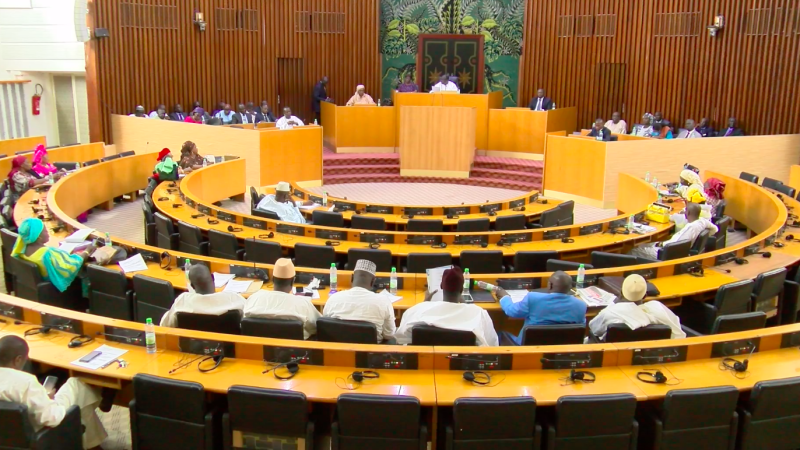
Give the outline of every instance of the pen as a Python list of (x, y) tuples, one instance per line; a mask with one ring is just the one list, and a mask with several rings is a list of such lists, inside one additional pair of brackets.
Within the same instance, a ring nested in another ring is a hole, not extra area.
[(100, 369), (104, 369), (111, 365), (112, 363), (117, 362), (118, 362), (118, 359), (116, 358), (108, 362), (102, 366), (101, 365)]

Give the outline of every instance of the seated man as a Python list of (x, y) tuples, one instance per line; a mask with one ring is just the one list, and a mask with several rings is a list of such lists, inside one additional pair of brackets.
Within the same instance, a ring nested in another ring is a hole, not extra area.
[(316, 333), (316, 321), (321, 315), (312, 303), (310, 297), (294, 295), (292, 291), (295, 280), (295, 268), (291, 260), (286, 258), (281, 258), (276, 261), (273, 272), (273, 291), (260, 290), (249, 297), (246, 301), (244, 309), (244, 317), (266, 318), (298, 320), (303, 321), (304, 340)]
[(461, 303), (464, 280), (462, 272), (459, 266), (446, 270), (443, 274), (440, 286), (443, 292), (443, 301), (435, 302), (429, 301), (436, 292), (425, 291), (425, 302), (414, 305), (403, 314), (396, 336), (398, 344), (410, 344), (412, 339), (412, 330), (414, 326), (422, 324), (447, 329), (474, 332), (478, 346), (499, 346), (498, 337), (489, 314), (485, 309), (473, 304), (467, 304)]
[(254, 123), (267, 122), (276, 122), (276, 119), (272, 113), (268, 104), (266, 101), (262, 101), (260, 108), (254, 115), (255, 119), (254, 118)]
[(221, 110), (216, 113), (215, 117), (221, 121), (222, 125), (229, 125), (234, 123), (234, 117), (235, 113), (231, 109), (231, 104), (225, 104)]
[(703, 137), (715, 137), (716, 133), (714, 129), (710, 126), (708, 118), (703, 118), (699, 124), (696, 128), (696, 131)]
[(589, 324), (591, 333), (602, 341), (605, 337), (608, 326), (612, 324), (623, 323), (633, 330), (653, 324), (661, 324), (669, 326), (672, 330), (671, 339), (681, 339), (687, 337), (680, 325), (680, 319), (668, 308), (658, 301), (642, 302), (646, 294), (647, 284), (644, 278), (636, 273), (625, 278), (622, 287), (622, 297), (618, 299), (612, 304), (603, 309)]
[(350, 98), (346, 104), (346, 106), (363, 105), (375, 105), (375, 103), (371, 96), (365, 93), (365, 85), (358, 85), (356, 89), (356, 93)]
[(220, 315), (232, 310), (243, 311), (245, 300), (241, 295), (227, 292), (216, 292), (214, 280), (209, 270), (205, 265), (199, 264), (192, 266), (189, 272), (190, 287), (193, 291), (186, 292), (177, 297), (169, 311), (161, 319), (160, 326), (169, 327), (177, 327), (177, 313), (181, 312), (212, 315)]
[(36, 433), (44, 427), (54, 427), (59, 425), (64, 418), (69, 407), (76, 404), (80, 409), (81, 421), (85, 429), (83, 433), (83, 447), (89, 449), (100, 449), (100, 445), (107, 435), (103, 426), (95, 411), (102, 399), (99, 388), (90, 386), (77, 378), (71, 378), (55, 393), (47, 392), (34, 375), (22, 371), (28, 360), (29, 347), (25, 340), (17, 336), (9, 335), (0, 338), (0, 401), (17, 403), (27, 407), (30, 421)]
[(682, 229), (678, 231), (667, 241), (647, 244), (635, 248), (631, 251), (631, 255), (654, 260), (658, 260), (658, 249), (670, 243), (689, 240), (693, 245), (696, 239), (704, 229), (709, 229), (710, 235), (714, 235), (718, 230), (717, 226), (707, 219), (700, 217), (701, 209), (700, 205), (696, 203), (689, 203), (684, 211), (684, 215), (688, 223)]
[(588, 136), (597, 139), (595, 140), (610, 141), (611, 139), (611, 131), (607, 128), (604, 125), (603, 119), (597, 118), (595, 123), (590, 132)]
[(695, 121), (692, 119), (687, 119), (685, 123), (685, 129), (679, 131), (677, 137), (678, 139), (691, 138), (703, 138), (702, 134), (696, 129)]
[(363, 321), (373, 323), (377, 330), (377, 343), (381, 343), (385, 339), (393, 338), (396, 330), (394, 309), (392, 303), (384, 297), (371, 291), (375, 279), (376, 267), (375, 263), (363, 259), (357, 261), (352, 277), (351, 289), (337, 292), (329, 297), (323, 309), (323, 316), (342, 320)]
[(653, 115), (653, 122), (652, 120), (653, 125), (657, 124), (661, 124), (663, 126), (672, 128), (672, 125), (670, 121), (664, 118), (661, 112), (655, 112)]
[(452, 92), (456, 92), (460, 93), (460, 89), (458, 87), (455, 83), (450, 82), (448, 74), (443, 74), (440, 78), (438, 83), (433, 86), (432, 87), (431, 93), (436, 92), (443, 92), (447, 91)]
[(288, 106), (283, 109), (284, 114), (281, 118), (277, 120), (276, 124), (276, 128), (283, 130), (287, 130), (291, 129), (295, 126), (302, 126), (303, 124), (302, 120), (292, 115), (291, 109)]
[[(585, 302), (570, 294), (572, 287), (572, 278), (563, 271), (557, 271), (548, 279), (548, 293), (530, 292), (520, 301), (515, 303), (504, 289), (498, 287), (496, 293), (501, 307), (508, 317), (525, 319), (524, 325), (585, 324), (587, 306)], [(514, 336), (507, 332), (503, 332), (506, 339), (517, 345), (522, 345), (522, 334), (518, 337)]]
[(621, 116), (619, 112), (615, 112), (611, 114), (613, 118), (605, 123), (605, 127), (609, 129), (613, 134), (627, 134), (627, 123), (621, 119)]
[(274, 195), (270, 194), (261, 199), (256, 207), (257, 210), (266, 211), (270, 211), (276, 213), (282, 221), (301, 224), (307, 223), (305, 219), (301, 213), (296, 203), (291, 200), (290, 191), (290, 186), (288, 182), (279, 182), (276, 187), (276, 192)]
[(129, 115), (131, 117), (148, 118), (148, 117), (145, 112), (145, 110), (143, 106), (139, 105), (140, 106), (136, 106), (135, 111), (134, 113)]
[(532, 99), (529, 104), (529, 109), (536, 111), (544, 111), (553, 109), (554, 104), (551, 98), (545, 96), (545, 90), (541, 88), (537, 90), (537, 96)]
[(737, 127), (737, 120), (731, 116), (728, 121), (728, 127), (722, 135), (720, 136), (727, 137), (744, 136), (745, 134), (742, 129)]
[(155, 109), (155, 110), (150, 112), (148, 116), (149, 118), (153, 119), (170, 120), (169, 116), (166, 115), (166, 109), (165, 105), (161, 104)]

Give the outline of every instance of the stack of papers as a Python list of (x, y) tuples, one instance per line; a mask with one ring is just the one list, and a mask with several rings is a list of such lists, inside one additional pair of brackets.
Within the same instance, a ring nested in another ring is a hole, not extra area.
[(316, 203), (314, 203), (310, 205), (304, 205), (302, 201), (298, 201), (299, 204), (297, 204), (298, 208), (302, 210), (312, 210), (322, 205)]
[(81, 251), (91, 245), (93, 241), (88, 241), (88, 240), (76, 243), (69, 242), (65, 240), (60, 243), (59, 248), (69, 253), (72, 253), (77, 250)]
[(100, 355), (91, 360), (90, 362), (86, 363), (80, 361), (83, 356), (77, 360), (72, 362), (71, 364), (80, 367), (88, 369), (95, 370), (103, 368), (119, 358), (124, 354), (127, 353), (127, 350), (115, 348), (105, 345), (103, 345), (92, 351), (100, 352)]
[(428, 292), (433, 292), (438, 290), (431, 299), (431, 301), (443, 301), (443, 297), (442, 292), (440, 288), (443, 275), (444, 271), (453, 267), (449, 265), (436, 268), (426, 269), (427, 280), (428, 288)]
[(633, 232), (639, 234), (644, 234), (651, 233), (656, 231), (656, 228), (651, 226), (638, 223), (634, 223), (634, 227)]
[(403, 299), (403, 297), (394, 295), (385, 289), (380, 292), (379, 293), (380, 296), (385, 298), (389, 300), (392, 304), (398, 301)]
[(247, 292), (251, 285), (252, 281), (248, 280), (238, 281), (240, 280), (232, 280), (232, 279), (228, 281), (223, 290), (223, 292), (228, 292), (241, 294)]
[(586, 303), (590, 307), (606, 306), (612, 303), (616, 298), (616, 296), (595, 286), (579, 289), (577, 289), (578, 297)]
[(64, 239), (63, 242), (70, 243), (81, 243), (85, 242), (90, 235), (95, 231), (95, 229), (89, 228), (83, 228), (77, 230), (69, 236)]
[(119, 265), (125, 274), (138, 271), (144, 271), (148, 269), (147, 265), (141, 254), (137, 254), (125, 260), (119, 262)]
[(227, 284), (227, 283), (235, 278), (235, 274), (226, 274), (214, 272), (213, 274), (215, 286), (215, 288), (221, 288)]

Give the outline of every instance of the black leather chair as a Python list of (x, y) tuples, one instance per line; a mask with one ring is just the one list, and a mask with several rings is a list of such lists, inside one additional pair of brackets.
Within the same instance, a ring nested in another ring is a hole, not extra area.
[(690, 249), (689, 254), (691, 256), (698, 255), (704, 251), (707, 245), (708, 239), (709, 241), (710, 231), (704, 228), (695, 240)]
[(415, 325), (412, 329), (412, 341), (411, 345), (440, 346), (476, 346), (476, 337), (474, 333), (467, 331), (445, 329), (421, 324)]
[(385, 231), (386, 227), (385, 219), (381, 217), (373, 217), (358, 215), (353, 215), (351, 218), (351, 228), (355, 229)]
[(722, 386), (722, 387), (670, 390), (660, 407), (642, 406), (637, 416), (640, 427), (639, 448), (680, 449), (733, 449), (735, 445), (739, 415), (735, 412), (739, 395), (738, 390), (732, 386)]
[(741, 172), (739, 178), (750, 182), (756, 184), (758, 184), (759, 177), (756, 175), (751, 174), (746, 172)]
[(145, 190), (146, 197), (152, 197), (153, 192), (157, 186), (158, 182), (155, 178), (151, 177), (149, 178), (148, 179), (148, 184)]
[(209, 255), (209, 244), (208, 240), (204, 238), (202, 232), (199, 227), (180, 221), (178, 222), (179, 244), (179, 251), (181, 252), (207, 256)]
[(459, 398), (455, 400), (453, 408), (453, 423), (445, 426), (446, 448), (456, 450), (492, 450), (496, 449), (511, 450), (538, 450), (541, 446), (541, 426), (536, 423), (536, 401), (531, 397), (510, 397), (508, 398)]
[(612, 394), (608, 395), (560, 396), (555, 409), (555, 421), (548, 426), (547, 445), (548, 450), (568, 449), (569, 450), (585, 448), (610, 450), (615, 449), (626, 449), (633, 450), (637, 449), (638, 423), (634, 418), (637, 405), (636, 398), (630, 394)]
[(751, 310), (756, 311), (772, 311), (777, 309), (767, 301), (777, 297), (781, 298), (787, 273), (786, 268), (779, 268), (760, 274), (756, 277), (752, 295), (752, 299)]
[(457, 225), (457, 232), (482, 232), (489, 231), (490, 224), (490, 220), (487, 218), (480, 218), (476, 219), (464, 219), (458, 220)]
[(408, 232), (443, 232), (443, 220), (415, 219), (409, 219), (406, 228)]
[(80, 163), (76, 162), (55, 162), (51, 164), (56, 167), (55, 168), (60, 171), (61, 170), (70, 171), (75, 170), (75, 165)]
[(198, 314), (194, 313), (180, 312), (176, 314), (178, 328), (209, 332), (231, 334), (237, 335), (241, 334), (241, 321), (242, 312), (238, 310), (231, 310), (220, 315)]
[(783, 185), (782, 181), (775, 179), (767, 177), (764, 177), (762, 181), (761, 186), (768, 189), (777, 190), (782, 185)]
[(228, 410), (222, 415), (223, 441), (223, 449), (228, 450), (238, 449), (242, 447), (234, 447), (233, 438), (233, 431), (263, 435), (297, 438), (301, 438), (305, 440), (304, 450), (314, 450), (314, 422), (309, 419), (309, 406), (304, 393), (278, 389), (270, 389), (247, 386), (234, 385), (229, 388), (227, 394)]
[(279, 215), (275, 212), (273, 211), (256, 209), (252, 209), (251, 211), (251, 215), (258, 217), (275, 220), (281, 220)]
[(532, 225), (532, 228), (546, 228), (559, 226), (559, 221), (563, 219), (563, 211), (557, 207), (553, 209), (544, 211), (541, 215), (538, 223)]
[(249, 190), (251, 203), (251, 212), (256, 207), (263, 198), (263, 195), (259, 194), (255, 188), (256, 187), (250, 186)]
[(127, 321), (133, 320), (133, 290), (129, 288), (128, 279), (122, 271), (109, 269), (101, 266), (93, 265), (87, 265), (87, 272), (90, 284), (89, 297), (89, 313)]
[(215, 429), (218, 416), (206, 402), (206, 396), (203, 386), (198, 383), (174, 380), (143, 374), (138, 374), (133, 377), (133, 400), (129, 403), (133, 450), (164, 450), (185, 449), (212, 450), (219, 447), (220, 439)]
[(65, 416), (57, 427), (46, 427), (36, 432), (30, 419), (30, 415), (27, 406), (17, 403), (0, 401), (0, 449), (9, 450), (25, 449), (48, 450), (83, 450), (81, 417), (79, 406), (73, 405), (68, 407)]
[(558, 252), (554, 251), (518, 251), (515, 254), (512, 266), (510, 272), (529, 273), (534, 273), (547, 272), (547, 260), (558, 260)]
[(523, 328), (522, 333), (522, 345), (532, 346), (537, 345), (560, 345), (583, 344), (586, 331), (586, 324), (558, 324), (556, 325), (528, 325)]
[(800, 415), (800, 404), (797, 400), (800, 396), (800, 377), (757, 382), (751, 391), (749, 399), (743, 402), (738, 410), (740, 418), (740, 427), (737, 442), (737, 450), (782, 449), (793, 449), (800, 448)]
[(299, 320), (248, 317), (241, 320), (241, 335), (265, 337), (280, 339), (304, 340), (304, 333), (303, 322)]
[(326, 317), (322, 317), (317, 320), (317, 340), (323, 342), (355, 343), (364, 344), (377, 344), (377, 330), (374, 324), (363, 321), (348, 321)]
[(178, 250), (179, 246), (180, 236), (175, 229), (174, 225), (171, 220), (159, 212), (155, 212), (154, 215), (157, 232), (157, 246), (163, 249), (174, 250)]
[(145, 245), (158, 246), (158, 240), (157, 227), (151, 204), (147, 201), (143, 201), (142, 204), (144, 220), (145, 234)]
[(786, 185), (781, 182), (781, 184), (776, 186), (774, 190), (780, 193), (788, 196), (792, 198), (795, 198), (796, 194), (796, 189), (790, 186)]
[(800, 284), (793, 281), (787, 280), (784, 284), (784, 290), (782, 298), (780, 316), (780, 325), (786, 325), (796, 323), (800, 320), (799, 314), (800, 312)]
[(705, 250), (707, 252), (718, 250), (726, 247), (727, 243), (727, 233), (728, 229), (731, 225), (731, 218), (728, 216), (723, 216), (715, 222), (719, 230), (714, 235), (708, 239)]
[(33, 263), (18, 258), (10, 257), (10, 262), (15, 278), (15, 295), (21, 298), (39, 302), (44, 304), (77, 311), (84, 312), (88, 305), (82, 294), (82, 282), (76, 278), (65, 292), (61, 292), (50, 282), (43, 280), (38, 266)]
[(329, 246), (322, 246), (297, 243), (294, 248), (294, 264), (299, 267), (319, 268), (326, 269), (330, 268), (332, 263), (336, 263), (336, 254), (334, 248)]
[(168, 281), (139, 274), (135, 274), (132, 279), (134, 290), (134, 319), (136, 322), (145, 323), (147, 318), (151, 318), (154, 324), (158, 324), (165, 313), (170, 309), (176, 298), (173, 285)]
[(2, 257), (4, 272), (6, 291), (7, 293), (11, 293), (14, 289), (14, 277), (10, 260), (12, 251), (18, 235), (12, 232), (4, 228), (0, 230), (0, 241), (2, 244)]
[(235, 234), (218, 231), (213, 229), (208, 231), (209, 241), (209, 256), (219, 258), (226, 259), (243, 260), (245, 249), (239, 248), (237, 239)]
[(406, 261), (407, 266), (405, 271), (409, 273), (426, 273), (427, 268), (428, 269), (447, 266), (452, 264), (452, 258), (450, 254), (446, 253), (409, 253)]
[(665, 261), (689, 257), (688, 256), (692, 246), (692, 241), (686, 240), (667, 244), (658, 249), (658, 259), (661, 261)]
[(476, 251), (466, 250), (461, 252), (459, 258), (462, 269), (469, 269), (470, 273), (477, 274), (491, 273), (492, 274), (505, 272), (505, 268), (503, 265), (503, 252), (498, 250), (492, 250)]
[(570, 200), (559, 204), (557, 208), (560, 216), (559, 221), (559, 226), (572, 225), (574, 222), (574, 201)]
[(135, 155), (135, 151), (127, 151), (119, 154), (119, 157), (126, 157)]
[(639, 264), (637, 259), (635, 256), (597, 251), (593, 251), (591, 254), (591, 263), (593, 267), (599, 269), (621, 267), (635, 265)]
[(113, 154), (115, 155), (111, 155), (101, 158), (101, 162), (105, 162), (121, 158), (119, 154)]
[[(427, 427), (422, 417), (420, 404), (417, 398), (406, 396), (391, 396), (364, 394), (343, 394), (338, 397), (337, 403), (336, 416), (331, 426), (331, 450), (356, 450), (371, 449), (394, 450), (425, 450), (427, 446)], [(380, 417), (381, 420), (364, 420), (368, 417)]]
[(343, 214), (335, 212), (318, 210), (314, 210), (312, 213), (312, 221), (313, 225), (320, 226), (340, 228), (344, 227)]
[[(709, 334), (719, 334), (760, 329), (765, 327), (767, 318), (765, 312), (754, 312), (739, 314), (735, 314), (721, 315), (716, 318)], [(682, 325), (683, 330), (689, 338), (704, 335), (686, 326)]]
[(348, 260), (346, 268), (348, 270), (354, 270), (356, 264), (358, 260), (365, 259), (370, 261), (376, 264), (376, 270), (379, 272), (390, 272), (392, 267), (392, 252), (389, 250), (374, 249), (350, 248), (347, 255)]
[(751, 311), (751, 295), (753, 291), (754, 283), (751, 279), (722, 285), (716, 292), (714, 301), (709, 303), (685, 299), (680, 306), (675, 309), (675, 313), (681, 318), (681, 324), (703, 334), (709, 334), (718, 316), (723, 315), (747, 313)]
[(526, 228), (527, 219), (525, 215), (519, 214), (520, 215), (497, 216), (495, 220), (495, 231), (504, 231), (525, 230)]
[(261, 240), (254, 239), (245, 239), (244, 244), (244, 249), (243, 260), (246, 261), (267, 264), (273, 264), (282, 257), (282, 247), (278, 242)]
[(597, 337), (590, 333), (590, 339), (595, 342), (615, 343), (616, 342), (626, 342), (645, 341), (667, 339), (671, 339), (671, 329), (668, 325), (653, 324), (634, 330), (630, 329), (625, 323), (616, 323), (608, 326), (607, 329), (605, 339), (601, 341)]
[(727, 200), (722, 199), (718, 202), (715, 208), (715, 213), (713, 217), (712, 216), (712, 220), (716, 225), (719, 220), (725, 216), (725, 212), (727, 205)]
[[(565, 271), (577, 271), (581, 263), (576, 262), (559, 260), (555, 259), (551, 259), (546, 262), (546, 272)], [(595, 268), (590, 264), (584, 264), (584, 269), (589, 270)]]
[(99, 163), (100, 162), (99, 159), (94, 159), (84, 162), (83, 165), (84, 167), (94, 165)]

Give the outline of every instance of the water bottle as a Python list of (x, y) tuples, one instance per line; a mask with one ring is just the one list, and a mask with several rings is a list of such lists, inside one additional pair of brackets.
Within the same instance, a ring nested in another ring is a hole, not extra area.
[(330, 272), (330, 288), (331, 292), (333, 292), (337, 291), (338, 286), (337, 277), (337, 269), (335, 263), (331, 263)]
[(381, 99), (379, 99), (377, 103), (377, 106), (381, 106)]
[(628, 218), (627, 224), (626, 228), (629, 230), (633, 230), (634, 228), (634, 215), (630, 215)]
[(644, 179), (646, 183), (649, 183), (650, 181), (650, 172), (648, 172), (650, 171), (646, 172), (645, 177)]
[(80, 169), (80, 163), (76, 163), (75, 168), (76, 171)]
[(484, 281), (480, 281), (476, 280), (473, 285), (477, 288), (485, 290), (492, 292), (494, 292), (497, 290), (497, 286), (491, 284)]
[(555, 110), (556, 108), (556, 104), (554, 101), (552, 108), (552, 110)]
[(653, 177), (653, 184), (652, 182), (653, 187), (657, 189), (658, 191), (659, 186), (658, 182), (657, 177)]
[(327, 191), (323, 191), (322, 202), (322, 206), (327, 206), (328, 202), (328, 198)]
[(603, 130), (599, 130), (597, 135), (596, 138), (597, 141), (601, 141), (603, 140), (602, 131)]
[(585, 270), (584, 264), (580, 264), (579, 266), (576, 283), (578, 288), (583, 288), (584, 286)]
[(189, 273), (191, 269), (191, 263), (189, 258), (186, 258), (184, 268), (186, 283), (187, 288), (188, 292), (195, 292), (191, 284), (190, 280)]
[(113, 246), (112, 245), (112, 242), (110, 236), (108, 232), (106, 232), (105, 235), (105, 245), (109, 247)]
[(206, 158), (203, 158), (203, 166), (204, 168), (207, 167), (208, 161)]
[(151, 318), (146, 318), (145, 330), (146, 352), (150, 354), (156, 353), (156, 336), (153, 323)]
[(316, 119), (314, 119), (314, 125), (318, 125), (318, 120)]
[(469, 295), (470, 277), (469, 269), (465, 269), (463, 274), (464, 280), (462, 295)]
[(398, 283), (396, 269), (395, 267), (392, 267), (390, 277), (390, 292), (393, 296), (397, 294), (397, 287)]
[(49, 184), (53, 184), (54, 182), (54, 177), (52, 173), (50, 173), (48, 177)]

